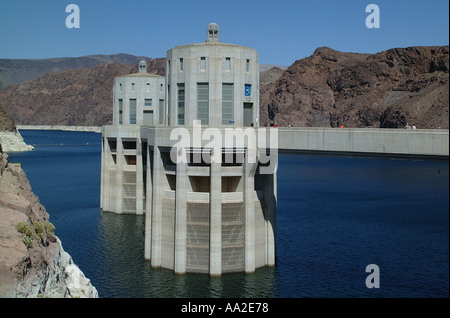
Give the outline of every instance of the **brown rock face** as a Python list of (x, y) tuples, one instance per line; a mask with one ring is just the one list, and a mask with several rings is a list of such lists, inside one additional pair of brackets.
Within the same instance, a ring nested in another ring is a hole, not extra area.
[(35, 241), (32, 248), (27, 248), (22, 240), (22, 235), (16, 230), (15, 225), (21, 222), (30, 222), (37, 221), (44, 222), (48, 220), (48, 214), (39, 202), (36, 196), (32, 193), (31, 188), (25, 175), (22, 169), (12, 166), (8, 163), (6, 155), (0, 152), (0, 234), (0, 295), (3, 297), (16, 297), (18, 292), (18, 286), (30, 277), (41, 271), (45, 271), (45, 267), (50, 263), (52, 257), (47, 253), (59, 248), (53, 243), (54, 239), (53, 234), (48, 233), (48, 235), (42, 237), (42, 242), (39, 244)]
[[(0, 104), (11, 116), (17, 124), (32, 125), (61, 125), (100, 126), (112, 122), (112, 95), (113, 79), (118, 76), (137, 72), (137, 65), (132, 66), (116, 63), (103, 64), (87, 69), (79, 69), (57, 72), (50, 72), (41, 77), (14, 85), (0, 92)], [(150, 73), (164, 75), (165, 59), (154, 59), (148, 62), (148, 69)]]
[(261, 91), (261, 123), (274, 120), (283, 127), (287, 125), (313, 127), (336, 127), (342, 125), (349, 127), (397, 128), (402, 127), (407, 123), (415, 125), (419, 128), (449, 128), (449, 46), (441, 47), (415, 47), (389, 50), (374, 54), (343, 53), (325, 47), (317, 49), (312, 56), (298, 61), (291, 65), (275, 83), (271, 84), (265, 92)]
[(15, 126), (14, 122), (9, 114), (8, 114), (0, 103), (0, 132), (3, 131), (15, 131)]

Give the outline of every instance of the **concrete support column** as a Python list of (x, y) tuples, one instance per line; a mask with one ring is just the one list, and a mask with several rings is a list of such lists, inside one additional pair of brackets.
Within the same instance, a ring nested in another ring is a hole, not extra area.
[(152, 238), (151, 241), (152, 245), (151, 250), (151, 263), (152, 267), (161, 267), (161, 246), (162, 224), (162, 198), (163, 194), (161, 181), (164, 176), (164, 169), (163, 165), (160, 151), (158, 146), (154, 146), (153, 157), (153, 189), (152, 212), (152, 230), (151, 234)]
[(116, 193), (116, 197), (114, 211), (117, 213), (122, 213), (123, 211), (123, 173), (124, 159), (122, 139), (119, 136), (116, 141), (117, 142), (116, 149), (116, 190), (115, 188)]
[(210, 266), (209, 270), (211, 276), (220, 276), (222, 273), (222, 202), (221, 198), (222, 188), (221, 167), (221, 163), (216, 163), (212, 162), (210, 170), (210, 241)]
[(244, 250), (245, 255), (244, 259), (245, 263), (244, 267), (245, 273), (253, 273), (255, 270), (255, 212), (254, 205), (255, 207), (254, 196), (254, 176), (256, 168), (256, 150), (248, 148), (245, 154), (244, 169), (243, 177), (244, 179), (244, 196), (245, 214), (244, 218), (245, 226), (245, 237)]
[(275, 264), (276, 248), (275, 250), (276, 236), (276, 200), (275, 187), (276, 185), (275, 174), (268, 174), (264, 176), (265, 181), (264, 182), (265, 188), (264, 186), (265, 191), (264, 195), (265, 199), (265, 209), (266, 231), (266, 240), (267, 244), (266, 259), (266, 266), (274, 266)]
[(178, 162), (176, 169), (176, 184), (175, 203), (176, 207), (175, 224), (175, 253), (174, 268), (175, 274), (186, 274), (186, 259), (187, 221), (187, 189), (186, 189), (188, 180), (187, 171), (187, 162)]
[(136, 143), (136, 198), (136, 214), (138, 215), (142, 215), (144, 210), (143, 203), (143, 193), (144, 189), (143, 176), (142, 150), (142, 142), (141, 138), (137, 138)]
[(100, 207), (102, 210), (106, 210), (106, 204), (109, 200), (106, 198), (106, 194), (109, 192), (108, 185), (109, 184), (107, 174), (109, 172), (108, 155), (109, 157), (108, 149), (108, 145), (107, 138), (103, 137), (104, 133), (103, 132), (102, 140), (103, 144), (102, 142), (101, 164), (101, 186), (100, 193), (101, 191), (100, 202)]
[(151, 163), (150, 157), (151, 153), (148, 145), (146, 150), (147, 154), (147, 160), (146, 167), (147, 165), (146, 174), (146, 182), (147, 186), (146, 191), (146, 203), (145, 224), (144, 245), (144, 257), (147, 261), (151, 259), (151, 250), (152, 228), (152, 204), (153, 188), (151, 172)]
[(178, 114), (177, 107), (177, 82), (170, 79), (177, 79), (176, 59), (172, 59), (167, 61), (168, 66), (170, 61), (170, 66), (166, 69), (168, 73), (169, 79), (166, 85), (168, 85), (168, 96), (171, 98), (167, 98), (169, 107), (168, 106), (169, 124), (171, 126), (178, 126), (177, 115)]

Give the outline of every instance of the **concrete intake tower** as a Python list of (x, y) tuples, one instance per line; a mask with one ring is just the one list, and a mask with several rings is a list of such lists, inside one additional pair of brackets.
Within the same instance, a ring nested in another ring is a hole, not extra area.
[(101, 194), (101, 210), (117, 213), (145, 214), (145, 258), (151, 261), (151, 266), (172, 269), (176, 273), (206, 273), (215, 276), (230, 272), (254, 272), (256, 268), (275, 265), (276, 212), (276, 176), (278, 135), (276, 128), (259, 127), (259, 64), (257, 51), (251, 48), (219, 42), (219, 25), (212, 23), (207, 28), (206, 42), (178, 46), (167, 51), (165, 78), (147, 73), (145, 62), (140, 63), (140, 73), (116, 77), (114, 86), (113, 125), (103, 127)]

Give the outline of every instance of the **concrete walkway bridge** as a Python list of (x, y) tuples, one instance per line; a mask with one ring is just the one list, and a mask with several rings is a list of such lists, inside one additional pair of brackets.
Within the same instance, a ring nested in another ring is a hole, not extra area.
[(297, 128), (291, 127), (287, 128), (281, 127), (278, 130), (278, 146), (279, 152), (298, 152), (328, 154), (341, 154), (359, 156), (382, 156), (391, 157), (448, 159), (449, 155), (449, 129), (388, 129), (384, 128), (380, 129), (364, 128)]

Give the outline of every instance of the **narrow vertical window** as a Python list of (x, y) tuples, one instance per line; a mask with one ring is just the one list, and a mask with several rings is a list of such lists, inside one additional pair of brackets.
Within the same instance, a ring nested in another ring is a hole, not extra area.
[(209, 87), (208, 83), (198, 83), (197, 86), (197, 119), (201, 120), (201, 124), (204, 125), (209, 125)]
[(200, 64), (200, 69), (202, 70), (206, 70), (206, 57), (201, 57)]
[(163, 92), (163, 84), (160, 84), (160, 92)]
[(135, 83), (131, 83), (131, 91), (134, 92), (135, 90)]
[(232, 70), (231, 69), (231, 61), (230, 57), (226, 57), (225, 64), (225, 69), (228, 71)]
[(163, 125), (164, 123), (164, 101), (165, 100), (161, 99), (159, 101), (159, 124)]
[(150, 92), (150, 83), (147, 83), (146, 86), (146, 91), (149, 92)]
[(248, 58), (246, 61), (246, 72), (249, 72), (250, 70), (250, 61)]
[(122, 92), (122, 83), (120, 83), (119, 86), (119, 92)]
[(130, 124), (136, 124), (136, 99), (130, 99), (129, 102), (129, 112)]
[(233, 106), (233, 87), (234, 87), (232, 83), (223, 83), (222, 86), (222, 125), (229, 125), (234, 123)]
[(185, 123), (185, 85), (183, 84), (178, 84), (178, 92), (177, 96), (178, 100), (178, 114), (177, 121), (178, 125), (184, 125)]
[(183, 58), (180, 58), (180, 71), (183, 71), (184, 67), (184, 65)]
[(118, 101), (118, 110), (119, 112), (118, 123), (121, 124), (123, 123), (123, 101), (124, 100), (120, 99)]

